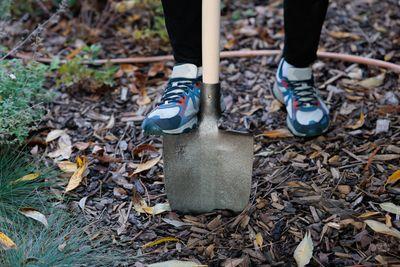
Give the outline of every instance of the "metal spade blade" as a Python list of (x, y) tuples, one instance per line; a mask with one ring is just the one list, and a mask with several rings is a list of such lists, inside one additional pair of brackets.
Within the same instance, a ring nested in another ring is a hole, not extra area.
[(198, 129), (186, 134), (164, 136), (163, 144), (165, 185), (168, 198), (172, 209), (185, 213), (201, 213), (208, 212), (218, 209), (228, 209), (238, 213), (246, 207), (250, 195), (253, 159), (253, 136), (234, 132), (229, 132), (218, 129), (218, 120), (220, 116), (220, 89), (219, 84), (203, 84), (201, 100), (200, 123)]

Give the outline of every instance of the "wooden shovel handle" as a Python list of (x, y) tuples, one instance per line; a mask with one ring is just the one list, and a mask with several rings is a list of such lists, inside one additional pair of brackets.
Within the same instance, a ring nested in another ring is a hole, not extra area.
[(215, 84), (219, 83), (219, 76), (220, 54), (220, 10), (221, 5), (220, 0), (202, 0), (202, 52), (203, 74), (203, 82), (206, 84)]

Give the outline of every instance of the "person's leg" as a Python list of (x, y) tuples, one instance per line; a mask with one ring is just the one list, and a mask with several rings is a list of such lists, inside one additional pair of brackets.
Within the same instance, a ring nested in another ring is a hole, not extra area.
[(329, 110), (318, 94), (314, 84), (312, 73), (311, 65), (315, 60), (321, 31), (328, 5), (328, 0), (284, 0), (284, 7), (285, 37), (285, 45), (282, 59), (279, 65), (276, 77), (276, 82), (273, 89), (274, 96), (286, 106), (287, 114), (287, 124), (292, 133), (297, 136), (315, 136), (323, 133), (329, 128)]
[(166, 25), (167, 30), (170, 38), (170, 42), (173, 48), (174, 56), (177, 63), (190, 63), (201, 67), (202, 56), (201, 39), (201, 30), (202, 0), (162, 0)]
[(146, 134), (178, 134), (187, 132), (196, 127), (198, 120), (197, 115), (200, 108), (200, 91), (202, 55), (201, 34), (201, 20), (202, 0), (162, 0), (166, 24), (171, 44), (173, 48), (174, 56), (176, 62), (161, 100), (147, 116), (142, 124), (142, 128)]
[(322, 27), (326, 14), (329, 2), (329, 0), (284, 0), (284, 18), (285, 38), (285, 42), (283, 56), (287, 62), (296, 67), (301, 68), (308, 67), (315, 60)]

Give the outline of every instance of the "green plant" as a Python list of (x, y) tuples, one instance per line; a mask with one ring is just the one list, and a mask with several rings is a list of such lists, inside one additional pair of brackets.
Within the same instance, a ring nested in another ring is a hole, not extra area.
[(91, 241), (89, 237), (85, 232), (87, 227), (84, 222), (69, 215), (65, 211), (55, 208), (48, 211), (52, 214), (48, 216), (48, 226), (47, 228), (42, 225), (36, 225), (23, 221), (14, 224), (10, 224), (5, 222), (0, 223), (0, 227), (8, 237), (12, 239), (16, 245), (16, 248), (5, 251), (0, 251), (0, 265), (6, 267), (21, 267), (30, 266), (41, 267), (50, 266), (54, 267), (71, 266), (115, 266), (125, 259), (119, 251), (111, 250), (109, 246), (100, 241)]
[(34, 122), (40, 119), (44, 112), (43, 104), (51, 99), (51, 95), (47, 90), (43, 89), (43, 84), (45, 80), (45, 74), (47, 70), (46, 66), (35, 62), (31, 62), (27, 64), (23, 64), (21, 60), (4, 60), (0, 62), (0, 144), (21, 142), (27, 137), (29, 132), (34, 126)]
[(0, 146), (0, 217), (13, 221), (17, 217), (22, 216), (19, 212), (20, 208), (28, 207), (40, 210), (47, 207), (49, 198), (46, 194), (43, 193), (43, 189), (49, 185), (44, 181), (45, 178), (50, 176), (52, 172), (47, 168), (40, 168), (40, 164), (36, 164), (33, 162), (31, 157), (22, 152), (18, 152), (7, 146)]
[[(118, 67), (106, 65), (103, 67), (96, 68), (88, 67), (86, 63), (96, 58), (101, 49), (100, 45), (93, 45), (91, 46), (87, 46), (82, 49), (81, 53), (58, 68), (58, 73), (57, 86), (63, 85), (67, 87), (72, 87), (83, 88), (88, 91), (92, 92), (96, 92), (105, 87), (112, 87), (114, 84), (114, 76)], [(52, 64), (53, 68), (56, 68), (56, 64)]]
[(134, 30), (134, 35), (136, 39), (146, 39), (158, 37), (163, 41), (166, 42), (168, 41), (168, 35), (166, 29), (162, 5), (160, 0), (127, 0), (122, 2), (121, 3), (126, 7), (133, 9), (139, 9), (148, 13), (148, 20), (146, 24), (138, 27)]

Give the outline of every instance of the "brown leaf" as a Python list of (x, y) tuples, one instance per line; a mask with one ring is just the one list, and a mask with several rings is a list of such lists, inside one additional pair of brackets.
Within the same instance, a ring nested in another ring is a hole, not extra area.
[(334, 38), (340, 39), (349, 38), (355, 40), (359, 40), (360, 38), (360, 36), (353, 33), (348, 32), (334, 31), (329, 31), (328, 34)]
[(161, 157), (162, 156), (155, 158), (148, 161), (144, 163), (139, 164), (137, 168), (134, 172), (134, 174), (136, 174), (150, 169), (154, 166), (160, 161)]
[(280, 138), (293, 137), (293, 134), (286, 128), (281, 128), (283, 129), (278, 129), (264, 132), (260, 135), (256, 136), (264, 136), (270, 138)]
[(41, 223), (46, 227), (48, 227), (48, 223), (45, 215), (44, 215), (38, 211), (32, 208), (21, 208), (20, 211), (20, 213)]
[(154, 77), (155, 76), (160, 72), (162, 72), (165, 68), (165, 63), (163, 62), (158, 62), (160, 63), (156, 63), (152, 65), (148, 72), (148, 76), (150, 77)]
[(150, 144), (142, 144), (134, 148), (133, 152), (135, 156), (139, 155), (141, 152), (145, 151), (158, 152), (157, 148), (154, 146)]
[(87, 149), (90, 145), (90, 143), (86, 142), (78, 142), (73, 145), (79, 150), (82, 151)]
[(280, 110), (282, 107), (283, 106), (281, 102), (275, 99), (271, 102), (271, 103), (269, 107), (268, 108), (268, 112), (272, 113)]

